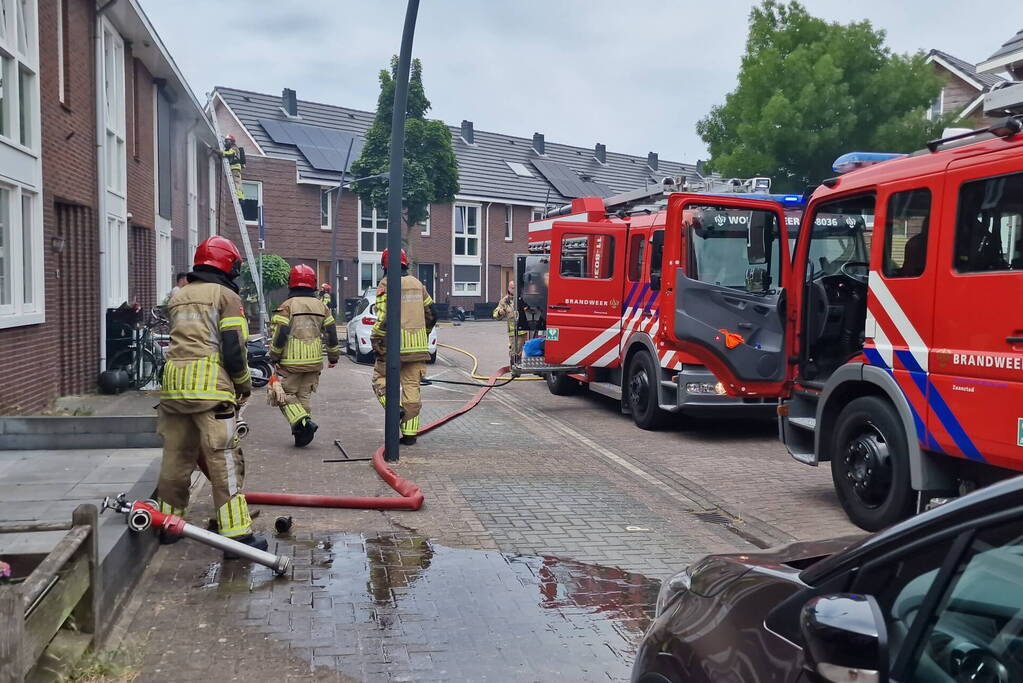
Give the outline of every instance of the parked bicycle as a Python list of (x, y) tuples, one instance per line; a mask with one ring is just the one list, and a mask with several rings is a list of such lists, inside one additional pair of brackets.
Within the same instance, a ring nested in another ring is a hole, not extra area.
[(108, 362), (108, 369), (123, 369), (128, 376), (130, 388), (142, 389), (154, 383), (159, 384), (165, 362), (165, 348), (169, 343), (169, 321), (161, 308), (155, 307), (145, 313), (137, 311), (137, 320), (134, 325), (121, 324), (111, 332), (127, 340), (127, 346), (112, 357)]

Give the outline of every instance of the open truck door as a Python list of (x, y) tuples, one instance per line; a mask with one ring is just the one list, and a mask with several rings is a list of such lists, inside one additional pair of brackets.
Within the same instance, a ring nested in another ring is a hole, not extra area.
[(789, 233), (783, 208), (776, 202), (756, 199), (678, 194), (669, 198), (666, 239), (666, 253), (678, 255), (678, 261), (665, 262), (666, 290), (674, 301), (673, 320), (668, 332), (681, 348), (696, 357), (716, 375), (731, 395), (770, 397), (780, 396), (788, 378), (787, 349), (792, 342), (786, 296), (790, 275)]
[(603, 367), (618, 359), (621, 330), (621, 310), (623, 290), (627, 224), (619, 223), (555, 222), (552, 227), (549, 282), (547, 305), (545, 348), (546, 361), (549, 365)]

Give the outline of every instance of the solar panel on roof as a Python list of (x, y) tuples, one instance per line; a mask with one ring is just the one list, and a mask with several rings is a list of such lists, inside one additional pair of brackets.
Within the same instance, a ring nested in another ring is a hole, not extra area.
[(275, 143), (296, 146), (312, 167), (318, 170), (340, 172), (344, 163), (349, 143), (352, 142), (352, 150), (348, 168), (360, 155), (364, 143), (364, 139), (350, 132), (305, 124), (267, 119), (259, 119), (259, 123)]
[(612, 194), (611, 188), (603, 184), (591, 181), (584, 181), (567, 165), (557, 162), (533, 159), (531, 163), (555, 188), (563, 197), (574, 198), (592, 196), (608, 196)]

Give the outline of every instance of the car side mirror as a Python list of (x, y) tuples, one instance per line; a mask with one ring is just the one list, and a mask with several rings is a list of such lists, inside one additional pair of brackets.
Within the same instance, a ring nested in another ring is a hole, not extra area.
[(875, 597), (868, 595), (846, 594), (832, 594), (812, 598), (803, 606), (800, 617), (800, 625), (804, 643), (804, 666), (812, 680), (833, 683), (851, 683), (865, 681), (888, 683), (888, 635), (883, 615)]

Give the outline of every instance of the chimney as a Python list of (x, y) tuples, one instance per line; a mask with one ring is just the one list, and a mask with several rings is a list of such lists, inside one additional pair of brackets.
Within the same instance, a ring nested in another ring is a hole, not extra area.
[(466, 143), (471, 145), (474, 144), (474, 129), (472, 121), (462, 120), (461, 125), (461, 136)]
[(282, 103), (281, 107), (287, 116), (292, 117), (298, 117), (297, 104), (297, 94), (295, 90), (287, 88), (284, 88), (282, 94)]
[(545, 146), (544, 135), (540, 133), (535, 132), (533, 136), (533, 148), (536, 153), (541, 156), (545, 156)]
[(706, 161), (698, 159), (695, 166), (695, 170), (698, 175), (702, 177), (706, 175), (705, 162)]
[(658, 169), (658, 154), (655, 152), (649, 152), (647, 164), (651, 170), (656, 172)]
[(598, 162), (602, 164), (606, 164), (606, 146), (602, 143), (596, 143), (594, 151), (594, 156)]

